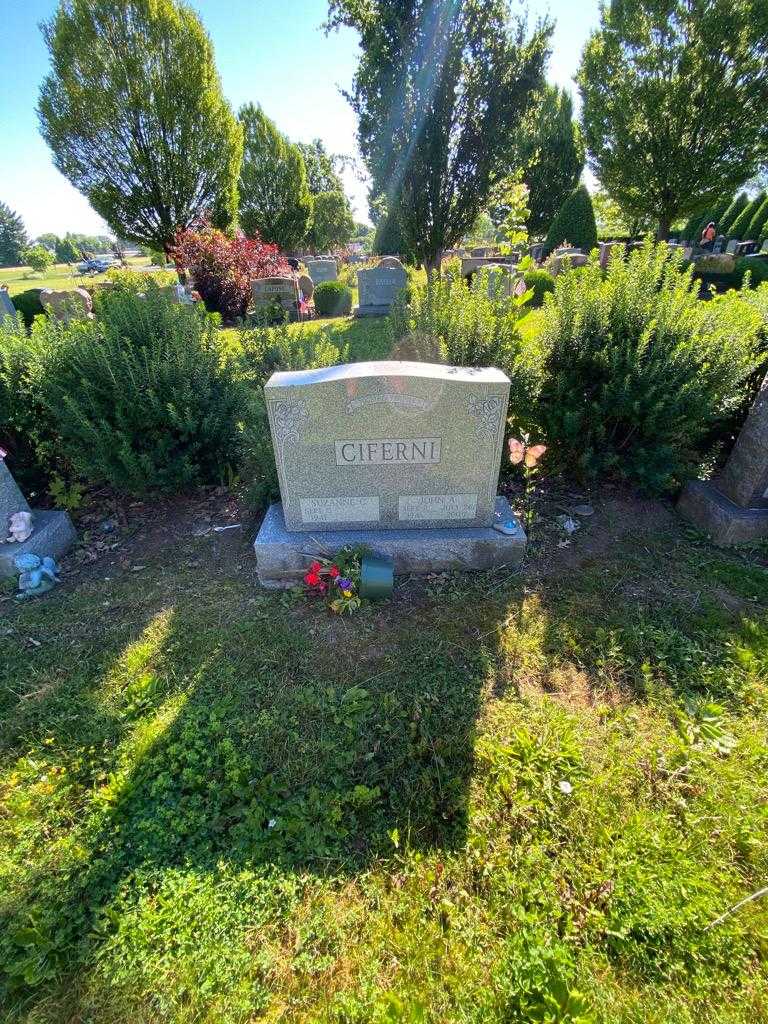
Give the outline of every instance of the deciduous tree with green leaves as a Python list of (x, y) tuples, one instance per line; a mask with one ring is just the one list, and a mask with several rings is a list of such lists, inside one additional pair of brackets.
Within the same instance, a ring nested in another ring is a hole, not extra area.
[(677, 218), (704, 210), (751, 178), (768, 154), (768, 6), (764, 0), (611, 0), (602, 8), (600, 28), (587, 41), (577, 79), (581, 90), (583, 125), (592, 169), (605, 189), (627, 211), (654, 215), (660, 238), (668, 238), (671, 223)]
[(0, 202), (0, 266), (17, 266), (21, 264), (21, 254), (28, 243), (26, 231), (21, 217), (10, 208), (7, 204)]
[(347, 198), (341, 190), (318, 193), (314, 198), (313, 220), (309, 234), (310, 244), (315, 252), (325, 252), (337, 247), (345, 245), (354, 235), (356, 229), (355, 222)]
[(338, 160), (327, 152), (323, 143), (320, 139), (316, 139), (309, 143), (296, 143), (304, 159), (306, 170), (308, 187), (311, 194), (315, 195), (325, 192), (343, 191), (343, 184), (335, 168), (335, 161)]
[(54, 255), (43, 245), (38, 244), (22, 251), (21, 256), (23, 263), (29, 266), (34, 273), (44, 273), (48, 268), (54, 264)]
[(249, 237), (258, 234), (263, 241), (277, 245), (284, 251), (299, 248), (306, 239), (312, 215), (313, 201), (308, 187), (306, 167), (300, 149), (281, 134), (275, 125), (259, 106), (249, 103), (240, 108), (238, 116), (244, 130), (244, 155), (240, 178), (240, 224)]
[(242, 153), (242, 131), (223, 96), (210, 40), (193, 9), (175, 0), (62, 0), (56, 13), (42, 28), (51, 59), (51, 70), (42, 85), (38, 107), (41, 131), (53, 153), (55, 166), (77, 187), (119, 236), (166, 252), (178, 232), (205, 216), (220, 227), (230, 226), (237, 213), (237, 181)]
[(429, 275), (439, 268), (442, 252), (465, 236), (487, 204), (492, 187), (508, 171), (503, 162), (520, 121), (527, 113), (534, 94), (542, 88), (551, 25), (544, 21), (529, 34), (524, 19), (512, 16), (507, 0), (329, 0), (329, 27), (346, 25), (359, 31), (362, 55), (348, 98), (358, 117), (358, 143), (372, 179), (372, 195), (387, 195), (388, 217), (397, 217), (405, 244), (425, 266)]

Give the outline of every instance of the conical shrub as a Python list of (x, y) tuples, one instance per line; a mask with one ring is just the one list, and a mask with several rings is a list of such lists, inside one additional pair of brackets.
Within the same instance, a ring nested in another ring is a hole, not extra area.
[(554, 219), (545, 240), (544, 246), (546, 255), (566, 241), (588, 253), (597, 246), (598, 242), (596, 222), (590, 194), (584, 185), (579, 185), (564, 202)]

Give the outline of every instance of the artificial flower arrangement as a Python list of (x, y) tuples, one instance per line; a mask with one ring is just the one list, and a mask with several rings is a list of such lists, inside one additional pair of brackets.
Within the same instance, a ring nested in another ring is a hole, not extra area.
[(312, 593), (327, 599), (330, 609), (339, 614), (352, 613), (361, 607), (360, 586), (362, 558), (366, 551), (363, 547), (347, 547), (339, 550), (334, 560), (319, 558), (312, 562), (303, 580)]

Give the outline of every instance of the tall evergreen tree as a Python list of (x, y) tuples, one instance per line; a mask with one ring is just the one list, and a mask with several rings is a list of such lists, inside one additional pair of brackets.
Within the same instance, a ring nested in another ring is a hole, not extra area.
[(514, 146), (515, 168), (522, 168), (524, 182), (529, 189), (528, 202), (530, 212), (528, 227), (530, 235), (539, 236), (546, 232), (560, 208), (579, 182), (584, 165), (585, 153), (581, 130), (573, 118), (573, 105), (569, 92), (556, 86), (547, 85), (522, 125)]
[(729, 239), (748, 240), (748, 230), (753, 218), (758, 211), (766, 197), (766, 193), (762, 192), (745, 204), (739, 215), (733, 222), (729, 230), (728, 235)]
[(249, 103), (240, 108), (238, 116), (244, 130), (244, 156), (240, 178), (240, 224), (247, 235), (259, 234), (263, 241), (276, 244), (283, 250), (293, 250), (302, 245), (306, 239), (312, 214), (313, 204), (308, 185), (304, 159), (299, 148), (284, 137), (260, 107)]
[(42, 85), (38, 107), (41, 131), (53, 153), (55, 166), (79, 189), (119, 236), (166, 252), (177, 232), (204, 216), (223, 227), (233, 222), (237, 207), (237, 181), (242, 151), (242, 132), (223, 96), (209, 37), (193, 9), (175, 0), (61, 0), (58, 10), (42, 28), (51, 59), (51, 71)]
[(0, 201), (0, 266), (19, 266), (22, 261), (22, 251), (27, 248), (28, 240), (25, 228), (21, 217), (6, 204)]
[(762, 192), (762, 201), (756, 210), (746, 229), (745, 234), (746, 240), (756, 240), (760, 237), (763, 226), (768, 219), (768, 193)]
[(732, 224), (740, 214), (749, 201), (746, 193), (742, 192), (735, 196), (723, 215), (718, 229), (721, 234), (727, 235)]
[(612, 0), (601, 7), (601, 26), (587, 42), (578, 76), (582, 99), (583, 125), (592, 169), (604, 187), (623, 208), (653, 214), (658, 224), (658, 236), (666, 239), (674, 219), (704, 210), (753, 175), (768, 155), (768, 4), (761, 0)]
[(504, 172), (503, 161), (521, 118), (525, 117), (534, 94), (542, 88), (550, 25), (540, 23), (529, 37), (524, 20), (512, 18), (508, 0), (330, 0), (329, 26), (346, 25), (359, 31), (362, 54), (349, 99), (358, 117), (358, 143), (372, 179), (372, 196), (387, 195), (388, 216), (397, 218), (404, 242), (426, 266), (429, 275), (439, 267), (443, 250), (459, 241), (470, 229), (487, 204), (492, 187)]

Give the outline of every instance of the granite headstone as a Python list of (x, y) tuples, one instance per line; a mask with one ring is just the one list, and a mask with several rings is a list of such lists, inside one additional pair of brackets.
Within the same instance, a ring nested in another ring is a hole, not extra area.
[(373, 316), (384, 316), (388, 314), (397, 295), (407, 285), (407, 275), (404, 269), (396, 267), (376, 267), (359, 270), (357, 274), (359, 297), (359, 305), (354, 312), (357, 317)]
[(337, 265), (335, 260), (321, 259), (308, 259), (306, 262), (307, 270), (315, 285), (328, 281), (335, 281), (337, 278)]
[(304, 531), (366, 525), (374, 529), (427, 528), (456, 525), (489, 526), (493, 516), (510, 384), (502, 371), (405, 362), (374, 362), (274, 374), (267, 383), (265, 393), (279, 477), (285, 522), (289, 530)]
[(297, 279), (292, 277), (273, 277), (251, 280), (251, 287), (252, 294), (255, 311), (268, 310), (278, 306), (288, 313), (291, 318), (295, 319), (298, 312), (299, 293)]
[(322, 369), (274, 374), (264, 388), (283, 502), (270, 506), (255, 543), (259, 578), (264, 586), (288, 586), (300, 580), (313, 558), (330, 556), (344, 546), (359, 544), (392, 558), (396, 573), (424, 573), (514, 566), (524, 555), (527, 540), (506, 499), (496, 495), (510, 384), (508, 378), (498, 369), (459, 368), (418, 362), (392, 361), (336, 366)]
[(7, 287), (0, 287), (0, 323), (6, 317), (16, 317), (16, 311), (8, 291)]

